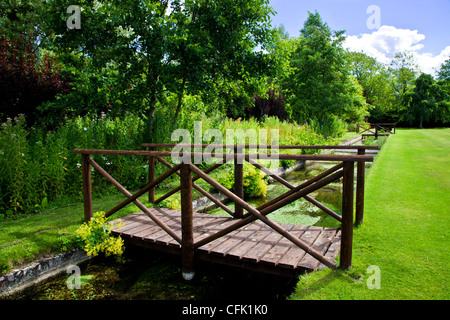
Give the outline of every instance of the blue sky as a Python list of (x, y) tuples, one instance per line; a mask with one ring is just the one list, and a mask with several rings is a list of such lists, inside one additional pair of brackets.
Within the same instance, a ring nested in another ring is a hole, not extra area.
[[(433, 68), (439, 67), (442, 62), (450, 56), (450, 0), (392, 0), (388, 1), (384, 0), (270, 0), (270, 4), (277, 13), (272, 19), (272, 23), (277, 26), (283, 24), (291, 36), (299, 36), (299, 31), (307, 18), (308, 11), (313, 12), (318, 11), (324, 21), (328, 23), (332, 30), (347, 30), (345, 34), (349, 36), (345, 46), (356, 51), (363, 51), (370, 55), (375, 57), (381, 62), (388, 63), (396, 51), (409, 50), (415, 54), (417, 63), (424, 72), (433, 73)], [(373, 13), (366, 13), (369, 5), (377, 5), (380, 11), (380, 29), (369, 29), (367, 21)]]

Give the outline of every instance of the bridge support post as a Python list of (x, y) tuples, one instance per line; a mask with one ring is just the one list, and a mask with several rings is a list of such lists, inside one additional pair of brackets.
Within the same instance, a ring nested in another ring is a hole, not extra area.
[[(155, 159), (153, 156), (149, 156), (148, 171), (148, 183), (152, 183), (154, 181), (155, 177)], [(154, 203), (155, 199), (155, 190), (154, 188), (150, 188), (148, 194), (148, 199), (150, 203)], [(154, 148), (150, 146), (149, 151), (154, 151)]]
[[(363, 223), (364, 209), (364, 200), (365, 178), (365, 162), (357, 162), (357, 176), (356, 197), (355, 220), (355, 225), (359, 225)], [(358, 149), (358, 155), (365, 155), (365, 149)]]
[(91, 181), (91, 173), (90, 169), (91, 169), (89, 161), (90, 155), (88, 154), (82, 154), (82, 176), (83, 190), (84, 212), (85, 221), (88, 222), (92, 218), (93, 214), (92, 202)]
[[(234, 164), (234, 191), (235, 195), (239, 197), (240, 199), (244, 199), (243, 178), (244, 157), (235, 157)], [(235, 209), (234, 218), (241, 219), (243, 218), (244, 212), (243, 207), (235, 201)], [(237, 154), (243, 154), (243, 147), (234, 146), (234, 152)]]
[[(237, 158), (235, 161), (234, 168), (234, 175), (235, 180), (234, 187), (234, 192), (239, 198), (244, 199), (243, 184), (243, 163), (239, 163)], [(243, 217), (243, 207), (236, 202), (235, 203), (235, 212), (234, 217), (240, 219)]]
[(194, 276), (194, 250), (193, 227), (193, 218), (192, 195), (192, 177), (189, 163), (182, 163), (180, 168), (181, 196), (181, 212), (182, 234), (181, 254), (182, 262), (182, 275), (185, 280), (192, 280)]
[(341, 237), (340, 264), (340, 269), (348, 269), (351, 267), (352, 255), (353, 227), (353, 204), (354, 182), (354, 161), (344, 161), (343, 172), (343, 191), (342, 214)]

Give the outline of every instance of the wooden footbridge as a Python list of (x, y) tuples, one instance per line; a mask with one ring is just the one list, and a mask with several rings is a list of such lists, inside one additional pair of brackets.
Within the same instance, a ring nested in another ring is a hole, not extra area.
[[(395, 134), (396, 128), (397, 123), (369, 123), (367, 128), (364, 127), (359, 124), (357, 124), (357, 128), (363, 130), (363, 131), (359, 133), (361, 134), (362, 138), (363, 139), (367, 137), (373, 137), (377, 140), (379, 136), (388, 136), (393, 133), (394, 134)], [(367, 132), (369, 133), (364, 133)]]
[[(365, 154), (365, 149), (377, 149), (377, 146), (278, 146), (279, 150), (296, 149), (357, 149), (358, 155), (302, 154), (276, 154), (277, 159), (296, 160), (309, 160), (337, 162), (333, 167), (307, 181), (295, 186), (258, 163), (257, 159), (274, 159), (274, 154), (268, 155), (268, 146), (190, 145), (184, 147), (183, 152), (155, 151), (164, 148), (173, 148), (176, 144), (143, 144), (149, 150), (101, 150), (75, 149), (74, 152), (82, 155), (84, 210), (86, 221), (92, 217), (91, 166), (95, 169), (125, 195), (126, 199), (106, 213), (107, 218), (130, 203), (137, 205), (142, 212), (134, 213), (120, 219), (125, 223), (122, 228), (113, 230), (114, 235), (120, 235), (127, 243), (181, 255), (182, 274), (185, 279), (191, 279), (194, 274), (194, 260), (201, 260), (264, 272), (285, 275), (297, 274), (303, 271), (314, 270), (325, 267), (346, 269), (351, 266), (354, 218), (354, 164), (357, 163), (356, 186), (356, 224), (362, 223), (364, 204), (364, 163), (373, 161), (373, 157)], [(111, 155), (144, 156), (149, 158), (149, 177), (147, 185), (135, 194), (131, 194), (93, 159), (95, 155)], [(267, 217), (270, 213), (303, 197), (342, 223), (340, 228), (327, 228), (275, 223)], [(243, 164), (245, 160), (291, 189), (285, 193), (256, 208), (246, 203), (243, 195)], [(341, 178), (343, 183), (342, 216), (312, 198), (309, 194)], [(192, 203), (192, 191), (193, 187), (230, 214), (230, 217), (221, 217), (200, 213), (194, 213)], [(233, 193), (207, 175), (229, 161), (234, 163), (235, 183)], [(181, 211), (162, 208), (147, 208), (137, 198), (147, 194), (151, 203), (158, 203), (179, 191), (181, 192)], [(224, 205), (194, 182), (201, 178), (235, 203), (234, 211)], [(155, 200), (155, 187), (173, 174), (180, 175), (180, 186)], [(203, 171), (191, 162), (193, 158), (213, 156), (216, 163)], [(155, 179), (156, 160), (169, 168), (166, 172)], [(204, 148), (213, 146), (217, 150), (232, 150), (225, 153), (206, 153)], [(201, 152), (185, 151), (186, 147), (200, 148)], [(259, 150), (259, 153), (243, 153), (244, 149)], [(335, 265), (335, 259), (340, 252), (340, 266)], [(173, 165), (163, 157), (171, 157)]]

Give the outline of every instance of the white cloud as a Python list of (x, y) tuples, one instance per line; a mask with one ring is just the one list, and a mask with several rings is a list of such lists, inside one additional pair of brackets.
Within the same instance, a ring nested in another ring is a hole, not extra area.
[(362, 51), (375, 58), (380, 62), (388, 64), (397, 52), (409, 51), (414, 54), (418, 65), (422, 72), (428, 73), (434, 75), (435, 71), (433, 68), (439, 69), (440, 65), (450, 56), (450, 45), (443, 49), (439, 55), (434, 55), (430, 53), (419, 53), (420, 49), (424, 49), (424, 45), (419, 43), (425, 39), (425, 35), (419, 33), (418, 30), (403, 29), (399, 29), (395, 27), (383, 25), (377, 30), (369, 34), (365, 33), (358, 36), (348, 36), (343, 46), (353, 51)]

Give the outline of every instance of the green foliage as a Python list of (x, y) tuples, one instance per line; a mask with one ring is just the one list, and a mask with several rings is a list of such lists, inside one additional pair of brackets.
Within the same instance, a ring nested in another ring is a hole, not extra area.
[(373, 122), (398, 122), (399, 118), (399, 113), (394, 87), (392, 84), (394, 78), (391, 72), (387, 66), (379, 62), (375, 59), (361, 52), (349, 52), (345, 55), (348, 62), (351, 74), (354, 76), (363, 89), (363, 94), (366, 101), (370, 106), (370, 120)]
[(114, 255), (118, 258), (124, 252), (124, 243), (122, 238), (111, 236), (111, 230), (114, 228), (119, 228), (123, 225), (120, 220), (115, 224), (106, 224), (105, 212), (96, 212), (88, 223), (85, 223), (75, 232), (81, 244), (81, 246), (86, 252), (88, 256), (96, 256), (100, 253), (102, 253), (106, 256)]
[[(263, 197), (266, 195), (267, 189), (267, 183), (266, 179), (267, 177), (264, 173), (257, 169), (252, 165), (246, 162), (244, 165), (243, 181), (244, 191), (244, 197), (250, 198)], [(234, 172), (231, 165), (226, 164), (228, 169), (223, 171), (221, 175), (219, 176), (218, 181), (221, 185), (228, 189), (232, 191), (234, 190)]]
[[(74, 148), (108, 149), (141, 149), (144, 122), (134, 115), (128, 115), (122, 119), (116, 118), (111, 119), (104, 116), (97, 118), (79, 117), (69, 120), (54, 131), (46, 131), (41, 128), (35, 128), (27, 129), (24, 117), (20, 116), (13, 119), (9, 119), (0, 126), (0, 206), (0, 214), (7, 217), (20, 213), (30, 213), (43, 209), (56, 200), (66, 197), (78, 200), (82, 196), (81, 167), (81, 156), (71, 153)], [(148, 167), (146, 161), (143, 157), (129, 157), (95, 156), (94, 160), (125, 186), (133, 190), (143, 186), (147, 178)], [(114, 190), (111, 184), (102, 177), (94, 170), (92, 174), (94, 194), (105, 194)]]
[(383, 147), (386, 142), (388, 138), (389, 137), (383, 136), (381, 136), (377, 138), (379, 139), (375, 139), (374, 137), (369, 137), (364, 140), (364, 145), (378, 145), (380, 148)]
[(9, 263), (7, 263), (6, 259), (3, 258), (5, 257), (0, 257), (0, 276), (1, 274), (5, 274), (10, 270), (10, 266)]
[(262, 50), (268, 49), (276, 35), (271, 27), (269, 17), (272, 12), (267, 0), (223, 0), (175, 1), (126, 1), (117, 0), (85, 2), (79, 5), (83, 8), (81, 30), (66, 30), (66, 8), (72, 3), (67, 0), (51, 0), (46, 3), (44, 30), (60, 36), (54, 38), (53, 49), (64, 58), (67, 69), (74, 77), (75, 89), (70, 97), (72, 102), (82, 101), (85, 96), (89, 103), (82, 108), (88, 108), (90, 112), (97, 112), (108, 106), (114, 113), (126, 109), (144, 114), (148, 117), (147, 130), (147, 141), (152, 142), (158, 102), (162, 102), (167, 94), (174, 95), (177, 99), (174, 118), (178, 118), (186, 95), (214, 96), (239, 82), (238, 89), (244, 89), (246, 97), (252, 97), (259, 78), (270, 71), (272, 56), (264, 54)]
[(25, 121), (23, 115), (13, 119), (8, 118), (6, 122), (1, 125), (0, 144), (0, 152), (2, 156), (0, 158), (0, 208), (2, 213), (6, 213), (6, 216), (12, 215), (23, 210), (28, 207), (32, 207), (36, 204), (41, 202), (44, 197), (44, 193), (37, 191), (36, 193), (37, 186), (32, 183), (37, 181), (33, 178), (36, 174), (36, 162), (31, 160), (27, 138), (28, 134)]
[(407, 122), (411, 125), (415, 122), (421, 129), (424, 123), (433, 123), (440, 121), (444, 123), (450, 122), (450, 95), (435, 81), (431, 75), (427, 74), (421, 74), (417, 79), (415, 83), (415, 88), (410, 92), (405, 93), (404, 98), (407, 105), (404, 116)]
[(450, 58), (449, 58), (442, 64), (440, 69), (438, 72), (438, 80), (450, 82)]
[(333, 115), (325, 116), (323, 122), (313, 118), (310, 121), (311, 126), (315, 132), (319, 132), (326, 137), (340, 137), (344, 135), (347, 131), (348, 126), (346, 122), (338, 117)]
[[(71, 153), (74, 148), (140, 150), (144, 139), (144, 120), (129, 114), (122, 118), (111, 118), (103, 114), (98, 118), (79, 117), (69, 120), (54, 131), (46, 131), (40, 128), (27, 129), (24, 118), (9, 119), (1, 125), (0, 138), (0, 151), (4, 156), (0, 158), (0, 211), (3, 217), (11, 217), (20, 213), (32, 213), (47, 208), (50, 203), (66, 198), (81, 199), (82, 193), (81, 156)], [(252, 119), (243, 121), (217, 117), (208, 118), (203, 115), (201, 101), (193, 97), (187, 97), (186, 102), (189, 108), (180, 112), (179, 118), (174, 122), (170, 112), (170, 104), (165, 108), (161, 108), (166, 114), (157, 113), (158, 143), (173, 143), (170, 138), (172, 130), (176, 128), (186, 128), (194, 139), (194, 121), (201, 121), (202, 134), (205, 138), (204, 143), (218, 142), (206, 139), (205, 133), (211, 129), (218, 129), (225, 138), (227, 131), (241, 129), (242, 133), (252, 128), (258, 135), (261, 128), (268, 131), (267, 143), (271, 144), (271, 129), (279, 130), (279, 144), (309, 145), (330, 143), (330, 141), (315, 133), (311, 127), (282, 121), (274, 117), (265, 118), (262, 123)], [(147, 180), (148, 168), (147, 160), (143, 157), (115, 156), (100, 155), (93, 156), (94, 160), (129, 190), (135, 190), (144, 186)], [(92, 170), (91, 174), (94, 182), (92, 186), (94, 196), (99, 194), (103, 195), (115, 192), (114, 187), (96, 171)], [(166, 170), (161, 166), (156, 166), (156, 176)], [(282, 161), (281, 165), (287, 167), (295, 161)], [(260, 143), (257, 135), (255, 143)], [(244, 142), (249, 143), (248, 136)], [(290, 152), (307, 152), (299, 150)]]
[(257, 169), (253, 165), (247, 164), (249, 165), (244, 165), (243, 179), (244, 195), (245, 196), (252, 198), (265, 196), (267, 191), (267, 182), (265, 179), (268, 177), (263, 172)]
[[(296, 50), (292, 53), (290, 62), (292, 71), (284, 82), (284, 86), (291, 111), (293, 120), (300, 122), (309, 122), (313, 119), (318, 122), (317, 128), (324, 126), (333, 127), (325, 124), (338, 115), (342, 120), (351, 122), (362, 120), (367, 113), (368, 106), (362, 95), (362, 88), (349, 73), (342, 45), (345, 38), (342, 31), (332, 32), (327, 24), (322, 21), (320, 16), (317, 12), (314, 14), (310, 13), (301, 33)], [(319, 132), (338, 137), (337, 133)]]
[(176, 210), (181, 210), (181, 204), (179, 199), (177, 198), (172, 198), (172, 200), (169, 196), (169, 199), (168, 199), (161, 201), (159, 205), (162, 207), (163, 207)]

